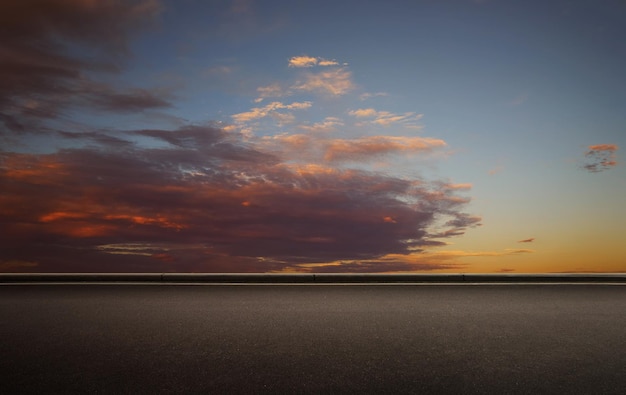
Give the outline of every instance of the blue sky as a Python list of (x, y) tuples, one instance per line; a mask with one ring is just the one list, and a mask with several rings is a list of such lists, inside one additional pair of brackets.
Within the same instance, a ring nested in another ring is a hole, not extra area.
[[(276, 249), (294, 250), (288, 254), (261, 250), (240, 255), (228, 246), (240, 245), (243, 250), (256, 243), (273, 243), (249, 229), (274, 229), (271, 221), (234, 214), (233, 236), (226, 241), (202, 227), (191, 225), (179, 210), (182, 197), (166, 209), (108, 196), (97, 200), (98, 207), (122, 207), (114, 215), (88, 208), (91, 203), (59, 203), (54, 207), (33, 200), (38, 215), (28, 219), (19, 210), (5, 209), (5, 230), (12, 232), (34, 222), (42, 225), (4, 246), (3, 270), (162, 271), (466, 271), (470, 272), (625, 271), (621, 225), (626, 219), (621, 197), (626, 193), (626, 179), (620, 148), (626, 147), (626, 5), (620, 1), (234, 1), (120, 1), (43, 0), (3, 6), (7, 26), (4, 49), (10, 56), (0, 63), (6, 82), (0, 89), (2, 154), (7, 203), (27, 193), (44, 171), (15, 184), (18, 163), (82, 163), (99, 153), (111, 165), (91, 175), (96, 179), (120, 165), (124, 157), (149, 158), (135, 166), (174, 168), (196, 177), (218, 174), (230, 191), (245, 182), (285, 184), (288, 177), (300, 177), (295, 192), (311, 194), (312, 179), (347, 198), (375, 193), (359, 182), (388, 179), (429, 188), (408, 193), (393, 188), (391, 206), (401, 205), (413, 231), (390, 237), (389, 244), (370, 250), (358, 242), (346, 249), (330, 246), (340, 240), (323, 230), (307, 232), (295, 225), (303, 213), (279, 212), (300, 234), (289, 249), (289, 226), (276, 225)], [(113, 267), (66, 265), (24, 251), (47, 237), (64, 246), (75, 237), (103, 263), (113, 252), (129, 261)], [(163, 245), (172, 223), (170, 215), (195, 241), (187, 246), (182, 240)], [(244, 150), (250, 155), (269, 155), (255, 170), (221, 160), (241, 160)], [(385, 227), (400, 223), (399, 219), (382, 213), (383, 222), (367, 232), (385, 234)], [(215, 180), (195, 178), (198, 188), (226, 188)], [(68, 172), (54, 187), (63, 189), (73, 179), (87, 176)], [(191, 164), (180, 159), (193, 152), (206, 155)], [(65, 74), (31, 65), (51, 63)], [(228, 147), (230, 156), (203, 145)], [(34, 42), (50, 43), (50, 50), (38, 50)], [(386, 209), (365, 198), (364, 207)], [(273, 199), (290, 201), (287, 189)], [(158, 163), (167, 150), (168, 162)]]

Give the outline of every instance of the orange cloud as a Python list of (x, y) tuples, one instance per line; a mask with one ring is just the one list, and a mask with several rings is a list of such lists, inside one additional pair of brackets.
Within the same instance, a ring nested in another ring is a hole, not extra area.
[(296, 56), (289, 59), (289, 64), (288, 62), (289, 67), (310, 67), (315, 66), (318, 62), (318, 58), (304, 55), (305, 56)]
[(306, 68), (316, 66), (336, 66), (340, 64), (334, 60), (329, 60), (317, 57), (312, 57), (304, 55), (302, 56), (296, 56), (289, 59), (288, 67)]
[(592, 151), (615, 151), (619, 149), (618, 145), (612, 144), (601, 144), (599, 145), (593, 145), (589, 146), (589, 150)]
[(430, 138), (414, 137), (378, 136), (371, 136), (351, 140), (339, 139), (331, 140), (327, 143), (324, 158), (327, 161), (333, 162), (351, 160), (361, 160), (369, 158), (372, 156), (388, 154), (394, 152), (425, 152), (433, 150), (434, 148), (446, 146), (446, 144), (443, 140)]
[(0, 272), (23, 272), (29, 269), (33, 269), (38, 267), (38, 262), (27, 261), (15, 259), (10, 260), (0, 260)]
[(372, 108), (366, 108), (364, 109), (359, 109), (351, 111), (348, 114), (357, 118), (374, 118), (369, 122), (383, 126), (388, 126), (395, 123), (409, 123), (417, 121), (423, 117), (423, 115), (412, 112), (407, 112), (403, 114), (397, 114), (386, 111), (378, 111)]
[(289, 104), (285, 104), (280, 102), (273, 102), (261, 107), (252, 108), (250, 111), (232, 115), (232, 117), (235, 121), (240, 123), (247, 122), (258, 119), (266, 117), (273, 114), (277, 114), (276, 110), (283, 110), (281, 109), (292, 110), (297, 110), (310, 108), (312, 105), (312, 103), (308, 101), (304, 102), (294, 102)]
[(447, 184), (445, 185), (446, 187), (447, 188), (455, 190), (468, 190), (472, 188), (472, 184), (470, 183), (462, 183), (458, 184)]
[(334, 117), (327, 117), (321, 122), (315, 123), (312, 125), (303, 124), (297, 125), (298, 129), (311, 133), (325, 132), (329, 132), (334, 130), (338, 127), (344, 125), (342, 121), (338, 118)]
[(616, 159), (616, 151), (620, 148), (614, 144), (600, 144), (598, 145), (590, 145), (588, 151), (584, 154), (588, 162), (582, 167), (592, 173), (601, 172), (617, 165), (618, 163)]
[[(333, 163), (362, 156), (427, 150), (446, 144), (439, 140), (380, 136), (351, 140), (331, 139), (310, 139), (305, 135), (285, 135), (272, 142), (287, 147), (308, 147), (307, 141), (317, 142), (320, 156), (330, 153), (332, 159), (324, 164), (283, 160), (269, 151), (265, 140), (244, 140), (244, 136), (209, 127), (185, 127), (175, 130), (140, 130), (132, 133), (166, 142), (166, 148), (146, 148), (126, 144), (125, 150), (117, 150), (104, 140), (88, 147), (63, 150), (52, 154), (29, 154), (3, 153), (0, 157), (0, 184), (4, 186), (0, 199), (0, 247), (5, 255), (3, 259), (38, 263), (38, 271), (238, 271), (245, 272), (282, 270), (290, 267), (301, 271), (300, 263), (327, 263), (339, 261), (374, 260), (389, 254), (402, 254), (443, 243), (434, 239), (450, 237), (451, 233), (434, 236), (430, 230), (441, 217), (452, 217), (449, 228), (463, 229), (476, 223), (474, 218), (461, 212), (468, 199), (455, 195), (456, 190), (441, 182), (405, 179), (362, 170), (337, 168)], [(166, 252), (173, 260), (158, 258)]]
[(347, 70), (340, 68), (336, 69), (316, 73), (309, 73), (305, 74), (305, 80), (295, 84), (292, 88), (299, 90), (337, 96), (343, 95), (354, 89), (351, 73)]
[(364, 109), (360, 109), (354, 110), (349, 112), (349, 114), (358, 118), (369, 117), (373, 117), (377, 115), (378, 113), (375, 109), (371, 108), (368, 108)]
[(436, 271), (465, 271), (468, 265), (460, 260), (464, 258), (485, 257), (497, 257), (535, 252), (531, 250), (478, 251), (471, 251), (453, 250), (451, 251), (422, 251), (402, 254), (392, 253), (371, 259), (351, 260), (345, 260), (319, 264), (313, 263), (302, 264), (298, 265), (299, 271), (317, 272), (321, 273), (328, 272), (361, 272), (365, 273), (386, 272), (413, 272)]
[(254, 102), (260, 102), (264, 99), (270, 97), (280, 97), (286, 94), (283, 89), (278, 82), (270, 85), (262, 87), (257, 88), (257, 93), (258, 91), (259, 97)]

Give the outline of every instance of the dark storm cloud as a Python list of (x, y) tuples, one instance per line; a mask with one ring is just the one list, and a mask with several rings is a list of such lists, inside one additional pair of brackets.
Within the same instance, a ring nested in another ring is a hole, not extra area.
[(117, 72), (128, 50), (127, 45), (131, 35), (150, 20), (159, 10), (157, 2), (152, 0), (125, 1), (121, 0), (23, 0), (0, 2), (0, 124), (0, 131), (20, 132), (35, 131), (40, 121), (59, 117), (65, 109), (74, 106), (120, 112), (138, 111), (170, 106), (166, 99), (153, 92), (143, 89), (118, 89), (92, 80), (94, 73)]
[[(389, 254), (408, 254), (439, 242), (427, 230), (441, 216), (452, 216), (447, 237), (459, 233), (479, 220), (460, 211), (467, 202), (444, 184), (402, 179), (371, 172), (289, 164), (245, 141), (241, 135), (210, 127), (189, 126), (175, 130), (146, 130), (126, 132), (128, 136), (152, 137), (168, 143), (168, 148), (145, 148), (105, 134), (91, 138), (92, 144), (84, 148), (63, 150), (50, 154), (2, 153), (0, 157), (0, 232), (4, 235), (0, 244), (3, 261), (36, 263), (38, 271), (262, 271), (285, 269), (300, 264), (355, 260), (372, 261)], [(377, 264), (361, 263), (362, 270), (376, 271)]]
[(585, 154), (587, 162), (583, 167), (590, 172), (595, 173), (607, 170), (617, 165), (616, 152), (619, 148), (616, 144), (601, 144), (599, 145), (592, 145), (588, 147), (589, 149)]

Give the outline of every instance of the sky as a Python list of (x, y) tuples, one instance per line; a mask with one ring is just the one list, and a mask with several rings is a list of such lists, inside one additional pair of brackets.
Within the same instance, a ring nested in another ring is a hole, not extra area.
[(265, 0), (25, 0), (0, 3), (0, 272), (186, 272), (505, 273), (626, 272), (626, 245), (624, 241), (626, 174), (623, 158), (626, 136), (626, 5), (622, 0), (562, 0), (538, 1), (482, 0), (279, 1)]

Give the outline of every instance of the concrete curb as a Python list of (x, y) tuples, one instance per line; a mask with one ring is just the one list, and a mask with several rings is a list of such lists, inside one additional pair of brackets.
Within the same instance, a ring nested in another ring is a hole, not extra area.
[(127, 283), (132, 282), (155, 283), (321, 283), (463, 283), (626, 283), (626, 273), (599, 273), (521, 274), (354, 274), (344, 273), (340, 274), (330, 273), (307, 274), (257, 273), (250, 274), (234, 273), (0, 273), (0, 283), (44, 283), (48, 282), (81, 283), (97, 283), (102, 282)]

